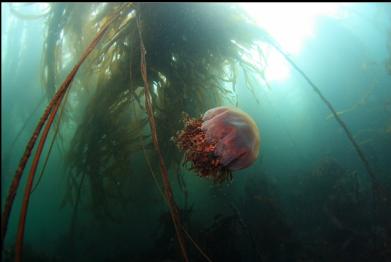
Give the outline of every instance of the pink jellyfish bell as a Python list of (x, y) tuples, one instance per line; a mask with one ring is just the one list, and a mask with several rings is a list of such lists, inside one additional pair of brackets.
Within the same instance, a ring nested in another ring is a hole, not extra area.
[(232, 179), (232, 171), (240, 170), (249, 166), (257, 159), (259, 153), (260, 141), (259, 131), (253, 119), (246, 113), (236, 108), (228, 107), (219, 107), (208, 110), (201, 118), (195, 119), (185, 115), (184, 120), (185, 128), (178, 132), (174, 140), (179, 149), (183, 150), (185, 154), (185, 161), (191, 163), (191, 168), (197, 171), (199, 176), (210, 178), (216, 182), (222, 182), (228, 179)]

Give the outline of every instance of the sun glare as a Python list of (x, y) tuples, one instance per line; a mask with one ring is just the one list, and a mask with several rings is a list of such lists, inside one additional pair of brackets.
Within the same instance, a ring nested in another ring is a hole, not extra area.
[[(303, 47), (304, 42), (313, 36), (315, 32), (316, 19), (321, 16), (330, 16), (337, 17), (340, 15), (341, 7), (345, 4), (335, 3), (243, 3), (241, 5), (250, 16), (277, 41), (284, 49), (287, 53), (294, 55), (299, 53)], [(265, 50), (269, 53), (268, 58), (268, 65), (265, 73), (267, 81), (279, 80), (283, 80), (289, 77), (290, 73), (290, 69), (288, 65), (278, 53), (270, 48), (270, 50)]]

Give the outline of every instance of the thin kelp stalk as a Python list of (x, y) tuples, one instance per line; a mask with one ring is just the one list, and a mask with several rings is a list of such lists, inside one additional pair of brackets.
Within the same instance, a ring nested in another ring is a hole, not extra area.
[[(59, 132), (60, 123), (64, 112), (65, 106), (66, 103), (69, 96), (69, 92), (67, 92), (65, 96), (65, 101), (66, 102), (62, 103), (62, 108), (60, 114), (58, 118), (58, 122), (56, 128), (51, 142), (41, 171), (37, 181), (33, 188), (32, 187), (31, 193), (33, 193), (40, 183), (41, 180), (46, 169), (49, 158), (57, 136)], [(70, 89), (66, 90), (69, 91), (69, 90)]]
[(27, 213), (28, 205), (35, 175), (43, 148), (48, 134), (65, 94), (69, 89), (70, 84), (77, 72), (79, 68), (84, 61), (94, 48), (98, 42), (102, 37), (104, 33), (107, 29), (109, 24), (107, 24), (93, 41), (87, 49), (85, 53), (82, 57), (79, 63), (75, 66), (73, 71), (70, 74), (71, 77), (70, 80), (57, 100), (51, 112), (49, 120), (45, 128), (41, 137), (40, 142), (31, 167), (27, 183), (25, 188), (25, 192), (22, 204), (16, 242), (16, 248), (15, 261), (19, 262), (21, 259), (25, 226), (26, 217)]
[(182, 227), (182, 228), (184, 232), (189, 239), (193, 244), (195, 247), (206, 260), (206, 261), (211, 262), (213, 261), (210, 258), (201, 248), (195, 241), (183, 226)]
[(318, 95), (321, 99), (326, 105), (332, 113), (335, 118), (339, 124), (343, 129), (353, 146), (359, 156), (360, 160), (362, 161), (367, 172), (371, 178), (372, 183), (376, 186), (377, 182), (375, 174), (371, 168), (367, 159), (365, 155), (349, 130), (347, 126), (344, 122), (338, 115), (338, 114), (331, 104), (324, 96), (319, 89), (309, 78), (296, 64), (277, 44), (272, 42), (272, 44), (276, 49), (277, 51), (281, 53), (284, 57), (291, 65), (296, 70), (297, 70)]
[(349, 130), (347, 126), (344, 122), (339, 116), (334, 108), (321, 92), (320, 90), (309, 78), (284, 51), (280, 48), (278, 44), (273, 41), (270, 41), (273, 46), (275, 47), (278, 52), (280, 52), (293, 68), (299, 72), (302, 76), (318, 95), (330, 110), (337, 121), (342, 128), (349, 139), (358, 155), (366, 170), (371, 180), (374, 198), (380, 197), (379, 192), (383, 196), (382, 200), (384, 200), (389, 206), (391, 203), (389, 200), (389, 195), (378, 181), (375, 173), (370, 166), (369, 162), (359, 145), (355, 140), (352, 134)]
[(119, 13), (111, 19), (109, 19), (87, 48), (81, 57), (80, 61), (74, 67), (53, 97), (49, 104), (45, 110), (34, 132), (27, 145), (11, 184), (5, 204), (2, 216), (1, 227), (1, 250), (3, 250), (4, 242), (8, 224), (10, 212), (11, 212), (14, 201), (19, 184), (25, 167), (33, 149), (37, 139), (44, 125), (50, 114), (57, 104), (62, 98), (66, 92), (79, 69), (82, 64), (95, 47), (104, 34), (107, 30), (110, 24), (118, 17)]
[[(151, 164), (145, 151), (145, 148), (143, 147), (144, 156), (148, 166), (150, 170), (151, 175), (159, 192), (163, 198), (168, 207), (169, 205), (169, 203), (166, 196), (161, 189), (161, 188), (158, 183)], [(212, 261), (209, 257), (196, 242), (187, 231), (183, 225), (181, 225), (182, 229), (185, 234), (193, 244), (194, 246), (200, 253), (208, 262), (212, 262)], [(186, 200), (185, 207), (185, 211), (187, 208), (187, 202)], [(187, 200), (187, 189), (185, 196)], [(179, 175), (177, 171), (177, 176), (179, 176)], [(141, 136), (140, 139), (141, 140), (142, 140)]]
[(15, 137), (12, 141), (9, 147), (8, 153), (3, 162), (5, 164), (6, 168), (3, 169), (7, 171), (8, 171), (9, 162), (16, 144), (18, 141), (21, 135), (22, 135), (30, 121), (35, 115), (40, 107), (43, 105), (43, 101), (44, 102), (46, 97), (44, 96), (43, 96), (36, 106), (32, 111), (32, 112), (24, 122), (23, 126), (20, 129), (17, 133)]
[(189, 261), (186, 250), (185, 243), (181, 226), (181, 222), (179, 217), (179, 213), (174, 199), (173, 194), (168, 177), (168, 172), (163, 159), (160, 149), (157, 135), (156, 124), (153, 112), (152, 102), (152, 98), (150, 93), (147, 75), (146, 63), (145, 56), (146, 52), (143, 41), (142, 36), (140, 25), (140, 18), (138, 13), (136, 21), (139, 34), (140, 48), (140, 68), (142, 76), (144, 82), (145, 104), (146, 110), (148, 114), (148, 118), (151, 130), (152, 140), (159, 158), (161, 173), (166, 196), (171, 216), (175, 229), (177, 237), (180, 247), (184, 261)]
[(23, 199), (17, 235), (16, 241), (15, 254), (15, 261), (20, 262), (21, 260), (23, 245), (23, 240), (24, 236), (25, 226), (27, 211), (31, 193), (32, 185), (33, 187), (33, 182), (43, 148), (45, 144), (47, 136), (52, 125), (57, 112), (64, 96), (60, 96), (57, 102), (54, 106), (54, 108), (51, 112), (49, 119), (43, 132), (36, 152), (34, 158), (30, 171), (25, 189), (24, 197)]

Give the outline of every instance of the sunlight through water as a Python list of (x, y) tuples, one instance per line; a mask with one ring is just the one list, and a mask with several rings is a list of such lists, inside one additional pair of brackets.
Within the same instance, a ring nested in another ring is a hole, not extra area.
[[(314, 36), (316, 25), (316, 19), (321, 16), (330, 16), (336, 18), (340, 18), (344, 16), (343, 7), (348, 4), (334, 3), (243, 3), (241, 5), (248, 14), (278, 42), (286, 52), (292, 55), (299, 54), (306, 40)], [(290, 69), (288, 64), (280, 54), (269, 46), (262, 46), (263, 50), (265, 51), (268, 65), (266, 69), (265, 74), (267, 81), (286, 80), (290, 75)]]

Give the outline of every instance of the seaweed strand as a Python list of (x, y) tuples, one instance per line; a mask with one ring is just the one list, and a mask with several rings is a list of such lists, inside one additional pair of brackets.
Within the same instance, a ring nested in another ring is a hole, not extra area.
[(62, 106), (62, 108), (60, 114), (58, 118), (58, 121), (55, 132), (52, 139), (48, 152), (46, 156), (45, 161), (39, 176), (37, 181), (33, 188), (32, 187), (31, 193), (33, 193), (39, 185), (47, 166), (48, 161), (53, 147), (54, 143), (59, 132), (60, 123), (64, 112), (66, 102), (68, 98), (69, 92), (67, 92), (67, 94), (65, 96), (65, 101)]
[(81, 58), (79, 62), (74, 67), (56, 93), (46, 108), (31, 137), (27, 145), (23, 155), (20, 161), (17, 169), (9, 189), (2, 216), (1, 227), (1, 250), (3, 249), (5, 237), (8, 225), (9, 217), (20, 182), (24, 169), (30, 157), (33, 148), (43, 127), (51, 112), (62, 98), (79, 69), (81, 65), (92, 51), (107, 30), (109, 26), (119, 14), (119, 13), (111, 19), (107, 21), (100, 32), (96, 36), (87, 48)]
[[(270, 41), (277, 51), (281, 53), (291, 66), (297, 70), (318, 95), (321, 99), (326, 105), (332, 113), (336, 120), (343, 129), (345, 133), (349, 139), (364, 166), (370, 178), (372, 186), (374, 197), (387, 203), (388, 206), (391, 206), (390, 197), (389, 193), (384, 188), (378, 181), (374, 171), (372, 169), (367, 158), (357, 142), (356, 141), (346, 125), (337, 112), (328, 100), (324, 96), (319, 89), (309, 78), (283, 50), (279, 47), (277, 43)], [(376, 202), (373, 207), (376, 209)], [(383, 198), (377, 198), (381, 196)], [(373, 212), (376, 213), (376, 211)]]
[[(45, 100), (45, 96), (44, 95), (36, 106), (32, 111), (32, 112), (24, 122), (23, 126), (20, 129), (15, 137), (11, 143), (10, 148), (9, 146), (8, 154), (5, 158), (4, 163), (8, 166), (10, 159), (12, 155), (13, 150), (15, 149), (15, 145), (17, 144), (18, 140), (25, 130), (27, 126), (30, 121), (35, 115), (38, 110), (42, 105)], [(5, 168), (5, 170), (8, 170), (8, 168)]]
[(320, 90), (309, 78), (290, 58), (281, 48), (277, 46), (274, 42), (273, 45), (284, 57), (291, 65), (296, 70), (297, 70), (318, 95), (321, 99), (326, 105), (332, 113), (339, 124), (343, 129), (345, 133), (349, 139), (357, 153), (372, 181), (373, 185), (377, 185), (377, 181), (374, 173), (370, 166), (368, 161), (365, 155), (353, 137), (347, 126), (344, 122), (340, 117), (329, 101), (323, 95)]
[[(145, 159), (150, 170), (150, 172), (153, 178), (157, 188), (159, 192), (162, 196), (165, 201), (165, 202), (169, 207), (169, 203), (166, 197), (160, 187), (156, 177), (153, 171), (152, 165), (151, 164), (146, 153), (145, 149), (143, 145), (143, 141), (141, 137), (140, 138), (140, 139), (142, 143), (143, 150)], [(191, 236), (187, 231), (183, 225), (181, 225), (183, 231), (196, 248), (200, 253), (208, 262), (212, 262), (212, 261), (209, 257), (202, 249), (197, 243)], [(186, 190), (186, 197), (187, 195), (187, 190), (185, 189), (183, 190)]]
[(184, 238), (181, 229), (181, 224), (178, 212), (175, 201), (173, 197), (173, 193), (169, 181), (168, 176), (168, 172), (161, 153), (157, 135), (156, 124), (153, 112), (152, 104), (151, 95), (149, 88), (147, 75), (146, 64), (145, 56), (146, 52), (142, 37), (140, 25), (140, 18), (137, 14), (137, 26), (139, 34), (140, 48), (140, 66), (142, 76), (144, 83), (145, 101), (145, 105), (148, 115), (149, 122), (151, 130), (153, 143), (156, 151), (158, 155), (165, 194), (167, 199), (171, 216), (173, 222), (183, 258), (185, 262), (189, 261), (186, 250)]
[(26, 186), (20, 214), (20, 218), (18, 228), (15, 250), (15, 261), (20, 262), (21, 260), (23, 245), (23, 240), (24, 236), (25, 226), (27, 211), (34, 179), (36, 171), (45, 142), (50, 129), (63, 98), (62, 95), (58, 100), (51, 113), (48, 121), (43, 132), (36, 152), (34, 158), (29, 174)]

